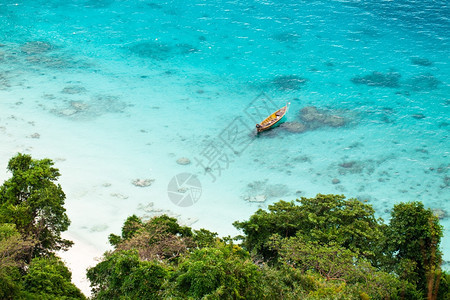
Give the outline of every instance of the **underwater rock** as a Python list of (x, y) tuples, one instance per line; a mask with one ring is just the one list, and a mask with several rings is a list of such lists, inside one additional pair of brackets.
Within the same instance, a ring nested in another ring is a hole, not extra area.
[(444, 176), (443, 181), (443, 185), (439, 186), (442, 188), (445, 188), (450, 187), (450, 177), (448, 176)]
[(31, 64), (38, 65), (43, 67), (59, 69), (62, 69), (74, 67), (75, 63), (58, 56), (47, 56), (37, 55), (33, 55), (26, 58), (26, 61)]
[(61, 93), (68, 94), (78, 94), (85, 93), (87, 91), (84, 87), (80, 86), (73, 85), (75, 86), (68, 86), (64, 87)]
[[(286, 184), (267, 184), (267, 179), (262, 181), (254, 181), (248, 184), (245, 193), (246, 196), (244, 198), (245, 200), (253, 202), (262, 202), (262, 196), (266, 199), (273, 198), (278, 198), (283, 197), (289, 194), (289, 190)], [(255, 201), (260, 199), (261, 201)]]
[(352, 161), (348, 161), (339, 164), (339, 171), (338, 169), (339, 174), (344, 175), (348, 173), (354, 174), (358, 174), (363, 172), (364, 166), (362, 162)]
[(332, 127), (340, 127), (345, 125), (346, 123), (345, 119), (342, 117), (335, 115), (328, 115), (330, 116), (326, 116), (323, 122), (328, 125)]
[(424, 66), (432, 66), (433, 64), (433, 62), (425, 58), (416, 57), (412, 57), (411, 59), (411, 63), (415, 65)]
[(345, 162), (338, 165), (341, 167), (345, 168), (349, 169), (347, 168), (352, 168), (356, 163), (355, 161), (351, 161), (349, 162)]
[(132, 181), (132, 184), (138, 187), (146, 187), (151, 186), (155, 179), (136, 179)]
[(165, 44), (160, 43), (151, 41), (152, 42), (144, 42), (136, 44), (129, 48), (130, 51), (135, 54), (141, 57), (146, 58), (151, 58), (157, 60), (164, 60), (168, 59), (171, 55), (171, 47)]
[(27, 54), (39, 54), (46, 53), (52, 50), (53, 46), (50, 44), (46, 42), (38, 41), (31, 41), (33, 42), (28, 42), (21, 46), (21, 51)]
[(424, 74), (421, 74), (413, 77), (407, 81), (406, 85), (407, 85), (414, 91), (429, 91), (437, 89), (441, 82), (437, 79), (432, 74), (428, 73)]
[(421, 113), (416, 113), (418, 114), (413, 114), (412, 117), (416, 119), (423, 119), (427, 117)]
[(394, 72), (389, 72), (385, 74), (383, 73), (374, 71), (370, 74), (366, 75), (362, 77), (361, 76), (357, 76), (351, 79), (351, 81), (355, 84), (362, 84), (370, 86), (382, 87), (393, 88), (399, 87), (399, 81), (401, 77), (400, 73)]
[(267, 180), (260, 181), (259, 179), (248, 184), (245, 193), (244, 199), (251, 202), (263, 202), (267, 199), (280, 198), (285, 196), (289, 194), (289, 189), (287, 185), (283, 184), (267, 184)]
[(339, 184), (341, 181), (339, 179), (335, 178), (333, 179), (332, 180), (332, 184)]
[(142, 210), (146, 212), (153, 212), (155, 208), (154, 209), (154, 204), (155, 203), (151, 202), (146, 205), (145, 205), (141, 203), (139, 203), (137, 208), (140, 210)]
[(435, 208), (431, 209), (434, 215), (438, 217), (440, 220), (444, 219), (448, 217), (448, 214), (446, 210), (439, 208)]
[(296, 162), (304, 163), (309, 162), (307, 163), (311, 163), (311, 157), (310, 157), (306, 155), (299, 155), (301, 156), (294, 157), (292, 160)]
[(308, 129), (315, 129), (326, 126), (331, 127), (340, 127), (345, 126), (348, 122), (348, 120), (334, 111), (328, 110), (319, 110), (313, 106), (309, 106), (301, 109), (300, 112), (300, 118), (305, 124)]
[(287, 131), (294, 133), (300, 133), (305, 131), (306, 130), (306, 126), (303, 123), (295, 121), (291, 121), (293, 122), (286, 122), (281, 124), (280, 127), (281, 128), (285, 129)]
[(266, 201), (267, 199), (268, 198), (264, 195), (256, 195), (258, 196), (245, 197), (245, 201), (246, 200), (250, 202), (253, 202), (262, 203)]
[(0, 89), (5, 89), (11, 86), (8, 77), (0, 73)]
[(88, 104), (85, 103), (81, 101), (71, 101), (70, 104), (71, 107), (78, 111), (82, 111), (87, 109), (89, 107)]
[(189, 159), (185, 157), (180, 157), (182, 158), (178, 158), (176, 162), (178, 163), (176, 164), (183, 165), (187, 165), (191, 163), (190, 159)]
[(278, 76), (273, 79), (271, 83), (277, 88), (281, 90), (299, 90), (305, 85), (308, 80), (309, 79), (304, 78), (294, 75), (281, 75), (283, 76)]
[(111, 196), (116, 198), (124, 200), (129, 198), (128, 196), (118, 193), (112, 193)]
[(41, 138), (40, 137), (40, 134), (39, 133), (35, 133), (31, 135), (30, 138), (37, 139)]
[(307, 106), (309, 107), (305, 107), (300, 110), (300, 118), (306, 122), (311, 122), (315, 121), (322, 122), (324, 119), (325, 118), (323, 114), (319, 113), (318, 109), (314, 106)]
[(297, 41), (300, 37), (300, 35), (296, 33), (288, 32), (283, 32), (275, 34), (271, 37), (274, 39), (281, 42), (287, 42), (292, 43)]

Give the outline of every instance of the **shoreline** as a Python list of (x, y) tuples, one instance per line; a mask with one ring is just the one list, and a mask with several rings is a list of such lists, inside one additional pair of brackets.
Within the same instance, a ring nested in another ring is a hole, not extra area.
[(72, 281), (81, 291), (86, 297), (91, 297), (91, 292), (90, 283), (86, 276), (87, 269), (96, 265), (99, 261), (107, 249), (103, 251), (85, 241), (72, 232), (69, 231), (62, 234), (63, 237), (74, 242), (74, 245), (67, 251), (60, 251), (56, 253), (63, 261), (72, 273)]

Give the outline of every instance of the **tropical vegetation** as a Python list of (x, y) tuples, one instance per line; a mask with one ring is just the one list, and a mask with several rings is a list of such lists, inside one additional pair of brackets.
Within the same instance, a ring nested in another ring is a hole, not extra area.
[[(371, 204), (341, 195), (318, 195), (312, 198), (303, 197), (294, 201), (279, 201), (269, 205), (267, 210), (259, 209), (246, 220), (236, 221), (233, 225), (242, 233), (235, 237), (220, 237), (214, 232), (204, 229), (197, 230), (179, 224), (177, 219), (164, 215), (146, 219), (133, 215), (125, 220), (120, 234), (110, 234), (109, 239), (112, 249), (106, 252), (99, 263), (87, 270), (87, 276), (91, 283), (92, 299), (429, 299), (450, 299), (450, 274), (442, 270), (442, 254), (440, 247), (443, 229), (437, 216), (420, 202), (399, 203), (393, 206), (389, 223), (375, 217), (375, 212)], [(72, 243), (62, 238), (61, 233), (68, 229), (70, 223), (64, 207), (65, 195), (57, 181), (60, 175), (50, 159), (36, 160), (25, 154), (18, 154), (9, 161), (8, 168), (12, 175), (0, 188), (0, 299), (86, 299), (71, 281), (71, 273), (55, 252), (69, 248)]]

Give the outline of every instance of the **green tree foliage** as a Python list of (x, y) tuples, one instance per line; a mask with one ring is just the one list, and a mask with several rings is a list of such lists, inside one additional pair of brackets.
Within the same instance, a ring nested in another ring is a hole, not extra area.
[(86, 299), (81, 292), (71, 281), (71, 273), (60, 259), (51, 255), (50, 257), (34, 258), (30, 264), (28, 272), (23, 278), (24, 292), (23, 291), (24, 298), (33, 299)]
[(70, 223), (63, 206), (65, 198), (60, 186), (55, 183), (60, 175), (58, 170), (53, 167), (53, 163), (50, 159), (34, 160), (28, 155), (18, 154), (9, 161), (8, 168), (13, 176), (0, 187), (0, 299), (85, 299), (81, 292), (71, 283), (71, 273), (58, 258), (54, 257), (54, 251), (67, 248), (72, 243), (61, 238), (61, 232), (66, 230)]
[(163, 259), (176, 259), (194, 245), (192, 238), (193, 233), (189, 227), (181, 226), (178, 224), (176, 219), (164, 215), (152, 218), (148, 222), (144, 222), (134, 215), (126, 219), (122, 232), (121, 237), (111, 234), (109, 237), (110, 242), (114, 245), (117, 251), (128, 250), (132, 249), (137, 250), (142, 260)]
[[(371, 265), (369, 261), (350, 250), (335, 244), (322, 245), (318, 242), (304, 241), (302, 236), (296, 236), (279, 241), (280, 249), (279, 253), (284, 263), (294, 268), (300, 269), (305, 274), (311, 271), (318, 274), (327, 281), (334, 281), (346, 284), (340, 290), (346, 289), (346, 294), (356, 297), (363, 291), (373, 299), (383, 299), (393, 295), (397, 295), (400, 287), (400, 281), (393, 275), (378, 270)], [(318, 287), (316, 291), (321, 290)]]
[(173, 277), (176, 282), (176, 289), (179, 295), (183, 298), (192, 297), (195, 299), (260, 299), (263, 297), (261, 284), (262, 280), (261, 273), (251, 259), (249, 253), (238, 246), (232, 244), (218, 243), (216, 247), (212, 248), (204, 248), (196, 250), (184, 259), (175, 273)]
[(141, 261), (137, 251), (130, 250), (128, 251), (119, 251), (106, 254), (104, 260), (92, 268), (88, 269), (87, 276), (91, 283), (93, 299), (103, 299), (107, 300), (114, 299), (160, 299), (162, 290), (161, 288), (165, 279), (168, 275), (168, 271), (164, 265), (156, 261)]
[[(180, 226), (174, 218), (160, 216), (145, 222), (133, 215), (125, 221), (121, 235), (111, 235), (110, 239), (115, 248), (113, 252), (105, 254), (104, 260), (88, 271), (95, 299), (301, 299), (312, 300), (321, 299), (445, 299), (449, 294), (449, 275), (440, 271), (441, 255), (438, 248), (442, 230), (437, 219), (419, 204), (400, 204), (394, 207), (393, 216), (389, 225), (383, 224), (380, 219), (375, 219), (372, 207), (354, 199), (346, 199), (343, 195), (318, 195), (313, 198), (302, 198), (298, 203), (281, 201), (269, 206), (269, 211), (259, 210), (247, 221), (234, 223), (236, 227), (243, 230), (243, 247), (234, 244), (231, 238), (218, 238), (217, 234), (204, 229), (194, 231), (187, 227)], [(407, 245), (408, 240), (414, 238), (419, 242)]]
[(269, 206), (269, 211), (259, 210), (247, 221), (235, 222), (234, 226), (244, 232), (243, 243), (244, 247), (255, 254), (260, 255), (265, 259), (272, 259), (277, 257), (276, 252), (270, 246), (269, 240), (274, 234), (284, 238), (300, 235), (307, 241), (315, 241), (325, 244), (333, 243), (368, 257), (373, 258), (379, 242), (383, 237), (381, 227), (374, 215), (374, 211), (371, 205), (365, 204), (355, 199), (346, 199), (341, 195), (325, 195), (319, 194), (313, 198), (300, 198), (298, 206), (293, 202), (280, 201)]
[(443, 271), (441, 275), (441, 280), (440, 280), (438, 292), (437, 299), (450, 299), (450, 273)]
[(24, 258), (27, 256), (34, 244), (33, 240), (24, 239), (16, 229), (14, 224), (0, 224), (0, 299), (12, 299), (16, 298), (22, 288), (21, 281), (21, 274), (20, 270), (25, 266)]
[(217, 244), (216, 243), (220, 241), (216, 232), (212, 232), (203, 228), (199, 230), (194, 230), (192, 239), (199, 248), (208, 247), (213, 247)]
[(438, 218), (430, 209), (425, 209), (421, 202), (410, 202), (395, 205), (391, 213), (391, 219), (386, 231), (386, 241), (389, 257), (392, 258), (390, 267), (406, 279), (415, 285), (427, 295), (428, 299), (435, 299), (438, 290), (441, 273), (440, 267), (442, 260), (442, 254), (439, 249), (440, 241), (443, 234), (443, 230)]
[(36, 245), (30, 258), (36, 256), (49, 254), (53, 251), (63, 249), (67, 249), (72, 243), (61, 238), (61, 232), (66, 231), (70, 223), (65, 211), (64, 204), (65, 196), (60, 185), (55, 183), (60, 175), (59, 170), (53, 167), (53, 162), (49, 159), (36, 160), (32, 159), (30, 155), (18, 154), (9, 161), (8, 170), (12, 173), (12, 177), (6, 181), (0, 188), (0, 223), (13, 223), (21, 234), (26, 237), (31, 237), (37, 241)]

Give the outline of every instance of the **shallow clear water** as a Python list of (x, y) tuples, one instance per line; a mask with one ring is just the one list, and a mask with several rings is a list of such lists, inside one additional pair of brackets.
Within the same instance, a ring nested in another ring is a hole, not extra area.
[[(196, 227), (206, 227), (223, 234), (236, 234), (231, 222), (247, 217), (257, 209), (280, 199), (288, 200), (320, 193), (336, 193), (367, 200), (386, 221), (393, 204), (402, 201), (421, 200), (428, 207), (450, 211), (449, 134), (450, 80), (450, 9), (446, 1), (222, 1), (146, 1), (142, 0), (14, 1), (4, 0), (0, 5), (0, 160), (2, 167), (18, 151), (30, 153), (35, 157), (53, 157), (62, 173), (61, 183), (67, 194), (66, 204), (72, 224), (69, 232), (80, 240), (102, 251), (106, 249), (108, 233), (119, 231), (123, 220), (132, 213), (144, 216), (167, 212)], [(173, 204), (166, 193), (172, 176), (184, 172), (195, 174), (202, 184), (201, 198), (193, 206), (181, 207)], [(306, 123), (307, 130), (299, 133), (299, 123), (291, 123), (291, 132), (284, 125), (258, 136), (253, 133), (255, 122), (290, 101), (287, 121)], [(443, 218), (446, 236), (443, 242), (444, 259), (450, 260), (450, 222)], [(150, 187), (136, 187), (131, 182), (136, 179), (155, 179)], [(319, 112), (313, 117), (300, 109), (315, 106)], [(180, 165), (175, 162), (180, 157), (188, 157), (192, 164)], [(249, 201), (265, 199), (263, 203)]]

